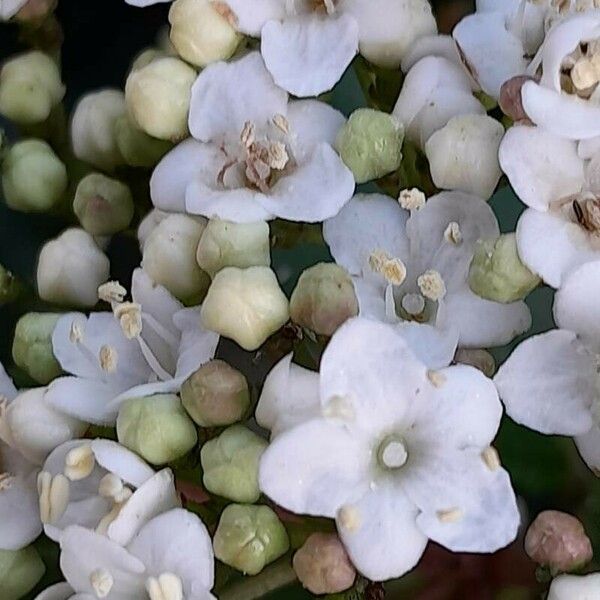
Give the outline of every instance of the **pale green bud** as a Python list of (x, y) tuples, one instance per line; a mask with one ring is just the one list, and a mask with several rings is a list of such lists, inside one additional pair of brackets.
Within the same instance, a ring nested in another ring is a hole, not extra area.
[(52, 109), (60, 103), (65, 93), (65, 87), (62, 83), (59, 67), (54, 60), (44, 53), (37, 51), (31, 51), (8, 60), (0, 72), (0, 113), (17, 123), (26, 125), (44, 122), (49, 117)]
[(158, 48), (150, 47), (141, 51), (134, 59), (132, 63), (130, 68), (130, 72), (140, 69), (146, 66), (155, 60), (161, 58), (168, 56), (166, 52)]
[(37, 551), (32, 545), (16, 551), (0, 549), (0, 589), (2, 593), (2, 600), (19, 600), (25, 597), (27, 593), (31, 591), (40, 580), (45, 572), (45, 566)]
[(13, 340), (12, 354), (15, 364), (25, 370), (34, 380), (43, 385), (47, 384), (63, 372), (53, 352), (52, 337), (55, 326), (61, 315), (50, 313), (37, 313), (31, 312), (21, 317), (17, 323)]
[(321, 335), (331, 336), (347, 319), (358, 315), (358, 303), (351, 278), (344, 268), (334, 263), (320, 263), (305, 270), (301, 275), (290, 299), (290, 316), (294, 322)]
[(211, 219), (203, 233), (197, 251), (197, 261), (204, 271), (213, 276), (223, 268), (229, 266), (243, 268), (254, 266), (271, 266), (270, 256), (269, 225), (265, 222), (247, 223), (239, 224), (215, 219)]
[(266, 506), (256, 506), (232, 504), (223, 511), (213, 541), (215, 556), (224, 563), (248, 575), (255, 575), (261, 572), (263, 568), (287, 552), (289, 548), (289, 539), (285, 528), (273, 510)]
[(197, 432), (193, 423), (183, 408), (179, 397), (173, 394), (158, 394), (153, 396), (127, 400), (120, 408), (117, 420), (117, 434), (119, 442), (140, 456), (153, 465), (161, 465), (180, 458), (189, 452), (197, 444)]
[(129, 166), (136, 167), (154, 167), (159, 161), (173, 146), (170, 142), (151, 137), (134, 125), (126, 114), (116, 120), (115, 129), (116, 140), (119, 150), (125, 161)]
[(497, 302), (510, 303), (524, 298), (541, 283), (540, 278), (529, 270), (521, 261), (519, 257), (515, 233), (504, 234), (494, 240), (481, 240), (477, 243), (469, 272), (469, 284), (473, 292), (483, 298)]
[(205, 327), (235, 341), (243, 348), (250, 351), (258, 348), (271, 335), (284, 325), (289, 318), (289, 303), (281, 289), (274, 273), (269, 267), (251, 267), (247, 269), (241, 269), (234, 267), (227, 267), (216, 274), (202, 306), (201, 317)]
[(211, 0), (175, 0), (171, 6), (169, 17), (171, 25), (170, 39), (180, 56), (186, 61), (199, 67), (204, 67), (213, 62), (230, 58), (234, 53), (243, 37), (235, 28), (236, 15), (227, 7), (226, 2), (218, 2)]
[(180, 393), (183, 406), (194, 421), (202, 427), (227, 426), (241, 420), (247, 412), (250, 406), (250, 395), (247, 381), (243, 374), (222, 360), (214, 359), (203, 365), (196, 371), (183, 383)]
[(268, 445), (267, 441), (242, 425), (233, 425), (227, 429), (218, 437), (206, 443), (201, 449), (201, 462), (204, 473), (203, 478), (204, 485), (208, 491), (239, 503), (254, 503), (260, 498), (260, 491), (258, 481), (258, 471), (260, 458)]
[(108, 177), (100, 173), (91, 173), (82, 179), (77, 186), (73, 207), (75, 213), (84, 229), (94, 236), (109, 236), (126, 229), (129, 225), (134, 215), (134, 205), (132, 195), (127, 185), (117, 180)]
[(49, 210), (57, 204), (65, 194), (68, 183), (67, 169), (52, 149), (46, 142), (39, 140), (27, 140), (17, 143), (8, 151), (2, 165), (2, 187), (7, 205), (13, 209), (25, 212), (44, 212)]
[(125, 93), (128, 111), (139, 128), (153, 137), (174, 142), (185, 138), (188, 133), (188, 115), (191, 97), (191, 89), (196, 77), (196, 71), (184, 62), (176, 58), (168, 57), (153, 61), (144, 67), (131, 72), (127, 79)]
[(337, 150), (345, 164), (353, 172), (356, 183), (362, 183), (379, 178), (397, 169), (402, 159), (402, 146), (404, 138), (404, 129), (402, 123), (393, 116), (373, 109), (363, 108), (355, 111), (339, 132), (336, 143)]

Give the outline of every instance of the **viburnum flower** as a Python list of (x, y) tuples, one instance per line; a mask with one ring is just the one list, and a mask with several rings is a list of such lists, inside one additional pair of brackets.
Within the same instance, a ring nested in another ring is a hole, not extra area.
[(60, 318), (53, 335), (54, 353), (62, 367), (70, 376), (58, 378), (49, 386), (46, 396), (48, 402), (66, 413), (95, 424), (114, 424), (121, 404), (126, 399), (160, 393), (177, 392), (182, 383), (199, 367), (214, 356), (219, 337), (216, 333), (204, 329), (200, 323), (200, 307), (186, 308), (163, 287), (154, 283), (141, 268), (133, 273), (132, 288), (132, 302), (123, 302), (126, 290), (114, 282), (100, 288), (100, 295), (113, 304), (113, 312), (93, 313), (88, 317), (80, 313), (70, 313)]
[(417, 359), (395, 327), (358, 317), (345, 323), (333, 337), (322, 358), (318, 384), (320, 413), (276, 435), (262, 457), (259, 478), (261, 490), (278, 504), (293, 512), (335, 518), (340, 536), (355, 567), (372, 581), (401, 576), (416, 565), (430, 539), (454, 551), (492, 552), (514, 540), (519, 523), (519, 514), (508, 474), (501, 467), (497, 452), (490, 446), (500, 423), (502, 409), (493, 383), (477, 370), (464, 364), (433, 371)]
[(480, 298), (469, 289), (468, 273), (476, 242), (483, 238), (496, 238), (499, 234), (498, 224), (490, 207), (480, 198), (457, 192), (442, 192), (426, 201), (423, 193), (417, 190), (405, 190), (400, 197), (400, 203), (383, 195), (357, 195), (337, 216), (324, 222), (324, 236), (337, 263), (346, 268), (353, 278), (361, 315), (389, 322), (409, 321), (434, 325), (441, 329), (453, 328), (458, 331), (460, 347), (487, 347), (505, 344), (529, 328), (531, 321), (529, 311), (524, 302), (501, 304)]
[(202, 71), (193, 87), (189, 124), (193, 139), (186, 140), (165, 156), (154, 171), (151, 181), (151, 195), (155, 206), (161, 210), (193, 213), (240, 223), (270, 220), (276, 217), (294, 221), (317, 222), (336, 214), (350, 198), (354, 190), (354, 177), (332, 147), (345, 118), (340, 113), (326, 104), (313, 100), (288, 102), (288, 94), (275, 85), (258, 52), (254, 52), (232, 63), (214, 63)]
[(499, 370), (494, 379), (508, 414), (516, 422), (546, 434), (573, 436), (581, 456), (592, 470), (600, 474), (600, 388), (599, 384), (600, 352), (600, 306), (598, 302), (600, 291), (600, 260), (583, 265), (567, 278), (555, 296), (554, 317), (559, 328), (530, 338), (520, 344)]
[(600, 258), (600, 149), (590, 156), (574, 141), (562, 138), (540, 127), (514, 126), (506, 133), (500, 146), (500, 164), (518, 197), (529, 207), (520, 218), (516, 230), (519, 253), (523, 262), (549, 285), (556, 288), (560, 287), (565, 278), (580, 265)]

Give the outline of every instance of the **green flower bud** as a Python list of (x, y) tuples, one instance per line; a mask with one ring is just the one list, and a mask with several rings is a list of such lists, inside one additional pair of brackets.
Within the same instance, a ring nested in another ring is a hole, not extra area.
[(134, 59), (132, 63), (130, 68), (130, 72), (140, 69), (146, 66), (155, 60), (168, 56), (168, 54), (159, 48), (150, 47), (141, 51)]
[(2, 187), (7, 205), (13, 209), (25, 212), (44, 212), (49, 210), (59, 202), (66, 192), (68, 183), (67, 169), (48, 144), (40, 140), (27, 140), (15, 144), (8, 152), (2, 165)]
[(223, 511), (213, 542), (215, 556), (224, 563), (248, 575), (255, 575), (261, 572), (264, 567), (284, 554), (289, 548), (289, 540), (286, 530), (274, 511), (266, 506), (255, 506), (232, 504)]
[(339, 132), (336, 143), (337, 150), (346, 165), (353, 173), (357, 183), (362, 183), (379, 178), (397, 169), (402, 161), (402, 146), (404, 138), (404, 129), (402, 124), (392, 115), (366, 108), (362, 108), (355, 111)]
[(500, 235), (496, 240), (480, 240), (476, 246), (469, 273), (469, 283), (472, 291), (483, 298), (497, 302), (510, 303), (524, 298), (541, 283), (540, 278), (529, 270), (520, 260), (517, 247), (516, 237), (514, 233)]
[(227, 426), (241, 420), (250, 407), (250, 396), (247, 381), (243, 374), (223, 361), (215, 359), (203, 365), (183, 383), (180, 393), (183, 406), (194, 421), (202, 427)]
[(45, 573), (45, 566), (34, 546), (29, 546), (20, 550), (14, 551), (0, 549), (0, 589), (2, 592), (2, 600), (18, 600), (22, 598), (35, 587)]
[(65, 87), (62, 83), (59, 68), (54, 60), (44, 53), (37, 51), (31, 51), (8, 60), (0, 72), (0, 113), (17, 123), (26, 125), (44, 122), (49, 117), (52, 109), (60, 103), (65, 93)]
[(269, 228), (267, 222), (246, 223), (238, 224), (216, 219), (211, 219), (203, 233), (198, 246), (196, 258), (199, 265), (212, 277), (223, 268), (230, 266), (244, 268), (255, 266), (271, 266), (270, 255)]
[(233, 12), (223, 3), (210, 0), (175, 0), (171, 6), (169, 17), (171, 25), (170, 39), (180, 56), (186, 61), (199, 67), (204, 67), (213, 62), (230, 58), (234, 53), (243, 37), (234, 27), (236, 18)]
[(143, 167), (150, 168), (155, 166), (159, 161), (173, 146), (170, 142), (151, 137), (135, 126), (127, 115), (123, 115), (116, 121), (115, 128), (115, 133), (117, 145), (121, 154), (128, 165), (134, 167)]
[(320, 263), (305, 270), (301, 275), (291, 297), (290, 304), (290, 316), (294, 322), (321, 335), (331, 336), (347, 319), (358, 315), (358, 303), (351, 278), (344, 268), (334, 263)]
[(242, 503), (252, 503), (257, 501), (261, 495), (258, 482), (258, 471), (260, 458), (268, 445), (267, 441), (242, 425), (233, 425), (227, 429), (218, 437), (206, 443), (201, 449), (201, 462), (204, 473), (203, 480), (204, 485), (208, 491), (234, 501)]
[(82, 179), (77, 186), (73, 207), (75, 213), (84, 229), (94, 236), (109, 236), (126, 229), (129, 225), (134, 215), (134, 205), (132, 195), (127, 185), (119, 181), (98, 173), (91, 173)]
[(62, 370), (53, 353), (52, 340), (52, 335), (56, 324), (61, 315), (50, 313), (32, 313), (26, 314), (19, 319), (16, 326), (12, 349), (12, 354), (15, 364), (23, 369), (38, 383), (45, 385), (61, 374)]
[(243, 348), (250, 351), (259, 348), (265, 340), (286, 323), (289, 317), (289, 303), (279, 286), (276, 276), (269, 267), (251, 267), (247, 269), (227, 267), (216, 274), (202, 306), (201, 315), (204, 327), (234, 340)]
[(127, 400), (120, 408), (117, 420), (117, 434), (119, 442), (152, 464), (161, 465), (180, 458), (189, 452), (197, 444), (197, 432), (195, 426), (182, 407), (179, 397), (173, 394), (159, 394), (152, 396)]
[(0, 306), (16, 299), (19, 294), (21, 287), (15, 276), (1, 265), (0, 266)]

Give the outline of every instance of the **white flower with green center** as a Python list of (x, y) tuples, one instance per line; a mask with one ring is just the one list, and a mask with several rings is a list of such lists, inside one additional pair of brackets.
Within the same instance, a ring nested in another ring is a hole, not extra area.
[(583, 265), (568, 277), (555, 297), (554, 318), (559, 328), (533, 337), (520, 344), (499, 370), (494, 380), (509, 416), (516, 422), (546, 434), (573, 436), (582, 457), (594, 472), (600, 473), (600, 308), (598, 301), (600, 295), (600, 260)]
[[(493, 383), (475, 368), (459, 365), (433, 371), (417, 359), (395, 327), (357, 317), (343, 325), (333, 337), (322, 358), (318, 384), (318, 409), (315, 414), (276, 435), (262, 457), (259, 478), (261, 490), (279, 505), (296, 513), (334, 518), (341, 538), (356, 568), (369, 579), (380, 580), (399, 577), (415, 566), (422, 554), (429, 538), (453, 551), (492, 552), (515, 540), (520, 519), (508, 473), (501, 468), (497, 452), (491, 446), (503, 412)], [(290, 387), (289, 396), (295, 395), (300, 405), (305, 402), (304, 395)]]
[(49, 387), (45, 397), (50, 404), (66, 413), (90, 423), (114, 425), (119, 408), (126, 399), (161, 393), (177, 393), (183, 382), (203, 364), (213, 358), (220, 337), (216, 333), (206, 330), (200, 324), (200, 307), (186, 308), (163, 287), (153, 282), (141, 268), (134, 272), (132, 283), (132, 302), (124, 302), (125, 289), (113, 282), (100, 287), (100, 296), (112, 304), (113, 312), (93, 313), (88, 317), (80, 313), (69, 313), (59, 320), (53, 334), (53, 351), (62, 368), (72, 375), (56, 379)]
[(354, 190), (354, 177), (332, 147), (345, 118), (340, 113), (326, 104), (313, 100), (289, 102), (287, 93), (275, 85), (259, 53), (254, 52), (232, 63), (219, 62), (211, 65), (202, 71), (193, 87), (189, 124), (193, 138), (186, 140), (165, 156), (154, 171), (151, 181), (151, 195), (155, 206), (162, 210), (198, 214), (211, 218), (216, 217), (238, 223), (270, 220), (276, 217), (294, 221), (317, 222), (336, 214), (350, 198)]
[(434, 325), (442, 330), (454, 329), (458, 331), (459, 346), (480, 348), (505, 344), (529, 328), (531, 321), (529, 310), (523, 302), (501, 304), (478, 297), (469, 289), (468, 274), (476, 243), (479, 239), (498, 238), (499, 230), (495, 216), (487, 203), (477, 197), (457, 192), (443, 192), (426, 200), (419, 190), (404, 190), (399, 203), (391, 198), (377, 194), (355, 196), (339, 214), (324, 223), (324, 236), (337, 263), (346, 268), (353, 278), (361, 315), (393, 323), (404, 321)]

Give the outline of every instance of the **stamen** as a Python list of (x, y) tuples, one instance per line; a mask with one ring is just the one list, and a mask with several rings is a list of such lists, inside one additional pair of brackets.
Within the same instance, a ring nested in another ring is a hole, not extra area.
[(459, 522), (463, 515), (463, 511), (458, 508), (453, 508), (446, 510), (441, 510), (436, 513), (438, 520), (443, 523), (454, 523)]
[(446, 241), (453, 244), (458, 245), (462, 242), (462, 235), (459, 224), (455, 222), (450, 222), (447, 227), (444, 233), (444, 237)]
[(7, 490), (12, 486), (16, 478), (13, 474), (6, 472), (4, 473), (0, 473), (0, 492)]
[(598, 70), (591, 60), (586, 57), (581, 57), (575, 64), (572, 69), (570, 74), (572, 82), (577, 90), (586, 90), (597, 84), (600, 79), (600, 74)]
[(375, 250), (369, 258), (369, 264), (372, 270), (377, 273), (383, 275), (386, 280), (393, 285), (400, 286), (406, 278), (407, 272), (405, 265), (399, 258), (394, 258), (382, 250)]
[(115, 348), (108, 345), (105, 345), (100, 348), (99, 359), (100, 365), (103, 371), (110, 373), (116, 371), (118, 362), (118, 354)]
[(255, 125), (251, 122), (247, 121), (244, 125), (240, 136), (240, 140), (244, 147), (248, 149), (254, 144), (255, 140)]
[(403, 296), (401, 303), (402, 308), (411, 316), (418, 316), (422, 314), (425, 309), (425, 300), (421, 294), (415, 293), (410, 293)]
[(417, 210), (421, 208), (425, 205), (426, 201), (426, 197), (424, 193), (420, 190), (416, 188), (406, 189), (401, 191), (399, 197), (399, 202), (402, 208), (406, 210)]
[(98, 491), (99, 495), (105, 498), (113, 498), (117, 495), (121, 493), (123, 489), (123, 481), (116, 475), (112, 473), (108, 473), (100, 480), (99, 487)]
[(427, 370), (427, 377), (434, 387), (438, 389), (442, 387), (446, 380), (446, 378), (444, 374), (438, 371), (432, 370)]
[(272, 120), (274, 125), (281, 131), (286, 135), (288, 135), (290, 131), (289, 121), (281, 114), (276, 114)]
[(432, 270), (428, 270), (417, 279), (417, 283), (422, 295), (431, 300), (436, 302), (440, 300), (445, 296), (446, 292), (445, 284), (439, 272)]
[(64, 473), (67, 478), (72, 481), (80, 481), (90, 476), (95, 466), (95, 457), (89, 444), (83, 444), (69, 451), (65, 458), (65, 464)]
[(69, 502), (70, 491), (69, 486), (69, 480), (62, 474), (58, 474), (53, 477), (48, 471), (43, 471), (39, 473), (37, 481), (39, 498), (40, 517), (43, 524), (54, 524), (60, 519), (66, 510)]
[(176, 575), (172, 573), (163, 573), (158, 578), (150, 577), (146, 580), (146, 589), (151, 600), (183, 600), (183, 585), (181, 579)]
[(6, 417), (8, 408), (8, 398), (5, 396), (0, 394), (0, 439), (10, 446), (12, 445), (12, 434)]
[(283, 170), (286, 166), (289, 161), (289, 156), (286, 149), (285, 144), (278, 142), (274, 142), (269, 146), (268, 153), (268, 163), (271, 168), (277, 170)]
[(106, 568), (100, 568), (100, 569), (93, 571), (90, 576), (90, 583), (97, 598), (106, 598), (110, 593), (114, 584), (114, 579), (111, 573)]
[(122, 303), (128, 291), (117, 281), (110, 281), (98, 287), (98, 295), (99, 299), (111, 304), (114, 302), (118, 303)]
[(483, 451), (481, 455), (484, 462), (490, 471), (494, 471), (501, 467), (501, 462), (497, 451), (494, 447), (490, 446)]
[(357, 531), (361, 524), (361, 520), (360, 513), (356, 507), (351, 505), (344, 505), (338, 510), (337, 518), (340, 525), (349, 532), (353, 532)]
[(131, 302), (124, 302), (114, 307), (113, 312), (115, 316), (118, 320), (123, 331), (127, 339), (134, 339), (140, 336), (142, 329), (142, 318), (141, 307), (139, 304)]
[(80, 324), (75, 321), (72, 321), (69, 333), (69, 338), (70, 342), (74, 344), (82, 342), (84, 336), (84, 332), (83, 328)]

